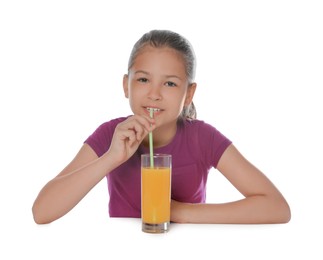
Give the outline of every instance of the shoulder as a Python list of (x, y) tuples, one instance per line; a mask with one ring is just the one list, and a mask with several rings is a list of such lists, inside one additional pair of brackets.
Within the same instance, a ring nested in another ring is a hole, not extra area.
[(101, 124), (98, 128), (99, 129), (106, 129), (113, 128), (113, 130), (116, 126), (117, 125), (122, 122), (126, 120), (129, 117), (120, 117), (118, 118), (112, 119)]
[(117, 125), (122, 122), (124, 121), (129, 117), (121, 117), (113, 119), (112, 119), (103, 123), (95, 130), (91, 136), (103, 136), (109, 139), (111, 138)]
[(202, 120), (194, 119), (196, 120), (186, 120), (181, 123), (181, 125), (184, 130), (194, 132), (194, 133), (205, 134), (209, 133), (210, 134), (215, 133), (219, 133), (219, 131), (212, 125)]
[(91, 146), (91, 148), (95, 151), (98, 156), (100, 156), (109, 148), (112, 137), (116, 126), (121, 122), (127, 119), (127, 117), (119, 117), (105, 122), (98, 126), (95, 130), (84, 142)]
[(184, 121), (182, 125), (184, 130), (183, 129), (184, 134), (191, 144), (194, 145), (199, 154), (204, 158), (208, 165), (216, 166), (219, 160), (223, 153), (226, 149), (232, 142), (214, 126), (201, 120), (195, 120), (189, 121)]
[(212, 125), (202, 120), (198, 120), (197, 119), (193, 120), (189, 120), (183, 121), (181, 123), (182, 134), (188, 138), (192, 141), (197, 141), (201, 146), (201, 143), (204, 147), (210, 145), (215, 146), (213, 145), (218, 146), (222, 144), (223, 143), (230, 143), (231, 141), (215, 127)]

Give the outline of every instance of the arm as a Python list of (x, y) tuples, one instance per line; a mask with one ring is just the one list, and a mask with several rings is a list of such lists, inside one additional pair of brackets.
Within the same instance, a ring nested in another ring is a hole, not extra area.
[(36, 223), (41, 224), (49, 223), (63, 216), (79, 203), (86, 194), (110, 172), (131, 157), (147, 134), (154, 128), (154, 120), (148, 117), (134, 116), (117, 125), (109, 149), (104, 155), (99, 158), (89, 145), (84, 144), (76, 156), (66, 168), (53, 179), (47, 183), (39, 193), (32, 207), (33, 216)]
[(239, 224), (274, 223), (285, 223), (289, 221), (291, 216), (290, 209), (285, 199), (279, 191), (270, 181), (265, 175), (244, 158), (234, 146), (230, 145), (223, 154), (218, 164), (218, 169), (245, 197), (244, 199), (237, 201), (219, 204), (197, 204), (183, 203), (172, 201), (171, 210), (171, 219), (175, 222), (198, 223), (216, 223)]
[(111, 161), (109, 154), (105, 154), (103, 157), (99, 158), (97, 156), (90, 146), (84, 144), (78, 153), (69, 165), (59, 174), (45, 185), (38, 195), (35, 201), (32, 209), (35, 222), (39, 224), (45, 224), (53, 221), (63, 216), (75, 206), (106, 174), (108, 172), (113, 169), (114, 165)]

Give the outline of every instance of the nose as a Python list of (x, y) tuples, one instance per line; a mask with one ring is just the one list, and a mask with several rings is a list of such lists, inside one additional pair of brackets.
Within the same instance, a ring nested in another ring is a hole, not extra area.
[(157, 101), (161, 100), (162, 98), (160, 90), (160, 87), (156, 86), (152, 86), (149, 91), (148, 93), (148, 97), (150, 100)]

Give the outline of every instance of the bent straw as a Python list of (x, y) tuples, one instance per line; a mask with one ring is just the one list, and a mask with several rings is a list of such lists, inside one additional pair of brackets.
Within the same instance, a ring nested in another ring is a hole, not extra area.
[[(150, 157), (150, 165), (152, 169), (154, 166), (153, 151), (153, 135), (151, 130), (149, 133), (149, 141)], [(153, 110), (154, 109), (150, 108), (150, 117), (153, 118)]]

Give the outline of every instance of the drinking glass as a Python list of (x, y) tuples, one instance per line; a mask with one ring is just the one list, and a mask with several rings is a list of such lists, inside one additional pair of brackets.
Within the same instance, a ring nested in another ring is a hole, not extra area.
[(142, 227), (142, 231), (150, 233), (163, 233), (169, 231), (170, 217), (171, 186), (172, 156), (168, 154), (153, 154), (153, 157), (149, 154), (143, 154), (141, 157), (141, 207)]

